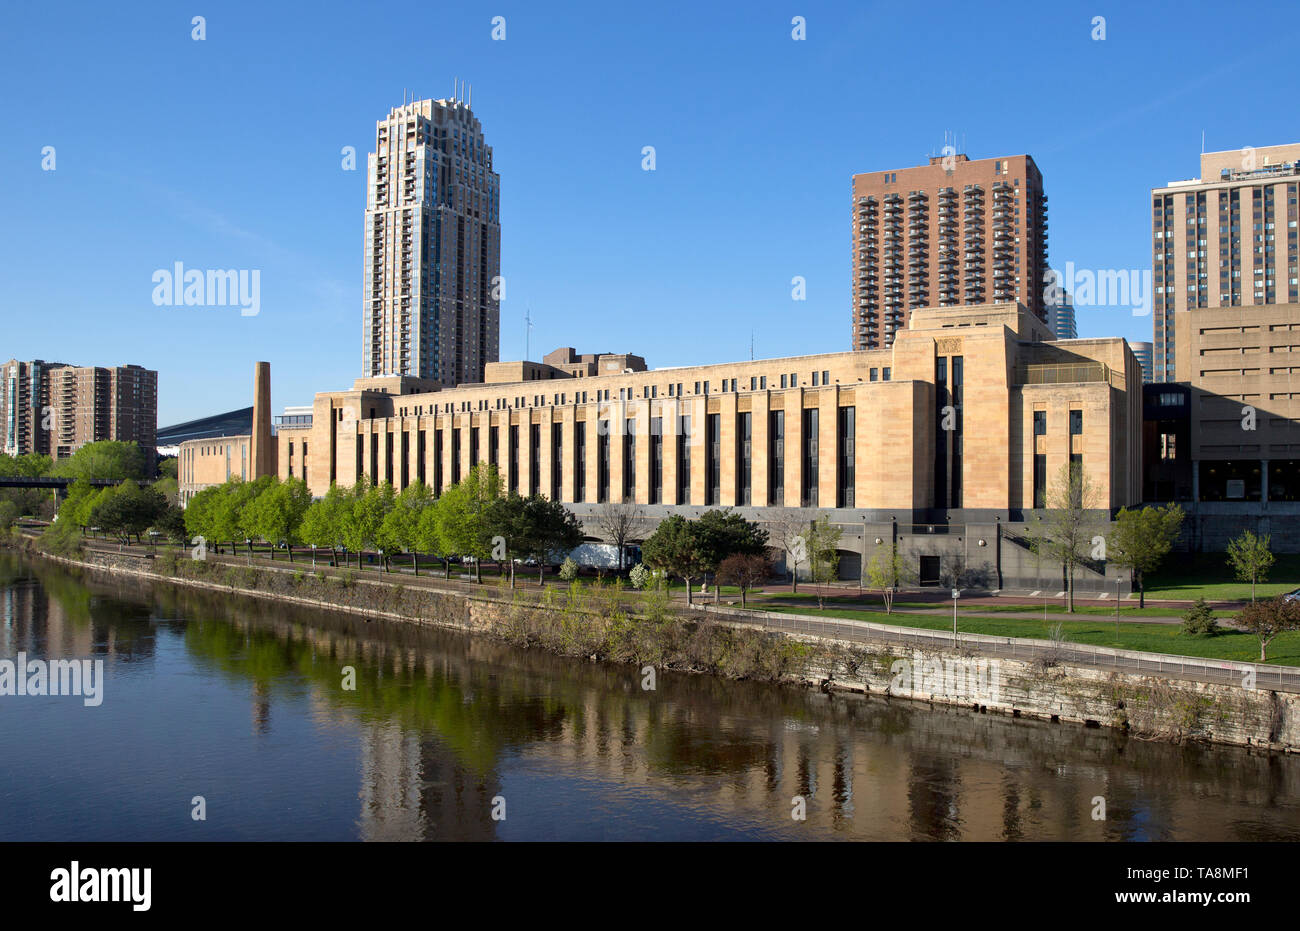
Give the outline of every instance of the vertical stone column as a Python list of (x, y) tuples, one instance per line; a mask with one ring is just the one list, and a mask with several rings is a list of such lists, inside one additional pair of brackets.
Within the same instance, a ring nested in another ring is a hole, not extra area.
[(739, 503), (738, 496), (738, 482), (740, 470), (738, 438), (738, 415), (737, 406), (738, 396), (734, 391), (722, 395), (720, 399), (719, 438), (720, 453), (719, 484), (719, 503), (723, 506), (735, 506)]
[(838, 424), (838, 385), (820, 389), (818, 395), (818, 499), (820, 508), (832, 508), (837, 506), (838, 476), (839, 459), (837, 446)]
[(689, 438), (691, 454), (690, 505), (702, 505), (706, 502), (707, 462), (707, 396), (695, 396), (688, 405), (691, 415), (691, 434)]
[(662, 479), (663, 493), (661, 503), (673, 505), (687, 503), (679, 501), (677, 496), (678, 486), (678, 444), (683, 441), (679, 431), (679, 421), (682, 406), (679, 397), (664, 399), (661, 406), (662, 422), (662, 460), (663, 472)]
[(795, 388), (784, 391), (785, 417), (785, 455), (784, 504), (788, 507), (802, 507), (803, 421), (803, 388)]
[(639, 503), (648, 503), (650, 498), (650, 422), (652, 414), (652, 402), (648, 400), (639, 400), (632, 407), (630, 413), (635, 419), (636, 442), (634, 454), (636, 477), (633, 500)]
[(769, 459), (771, 451), (769, 432), (769, 392), (765, 390), (752, 394), (751, 406), (752, 446), (752, 504), (757, 508), (782, 503), (768, 501), (769, 481)]

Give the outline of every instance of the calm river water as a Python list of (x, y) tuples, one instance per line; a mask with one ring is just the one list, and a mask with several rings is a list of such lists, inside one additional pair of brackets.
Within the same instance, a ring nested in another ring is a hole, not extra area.
[[(0, 840), (1167, 840), (1300, 840), (1300, 757), (1257, 757), (1237, 749), (1177, 747), (1091, 730), (893, 701), (661, 673), (655, 691), (644, 691), (635, 668), (576, 662), (450, 633), (166, 586), (74, 574), (57, 566), (0, 555), (0, 658), (104, 660), (103, 704), (88, 708), (80, 697), (0, 696)], [(1093, 820), (1093, 798), (1105, 798), (1106, 820)], [(792, 818), (795, 795), (806, 799), (806, 819)], [(342, 687), (347, 666), (355, 669), (355, 689)], [(207, 818), (194, 820), (198, 796)]]

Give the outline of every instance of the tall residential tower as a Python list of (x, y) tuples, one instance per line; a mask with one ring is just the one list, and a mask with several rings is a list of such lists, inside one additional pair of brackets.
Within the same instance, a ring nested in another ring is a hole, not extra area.
[(499, 206), (500, 179), (493, 169), (492, 151), (467, 101), (457, 98), (421, 101), (395, 108), (377, 124), (375, 150), (368, 159), (363, 298), (363, 377), (409, 375), (447, 385), (483, 381), (484, 365), (498, 360), (500, 245)]
[(1029, 155), (971, 161), (963, 153), (930, 157), (928, 165), (891, 171), (865, 173), (853, 176), (853, 300), (851, 345), (858, 350), (888, 347), (915, 309), (1017, 301), (1044, 320), (1044, 279), (1047, 268), (1047, 202), (1041, 174)]
[(1194, 371), (1175, 371), (1179, 340), (1175, 335), (1175, 314), (1191, 310), (1203, 320), (1224, 320), (1223, 326), (1240, 325), (1236, 315), (1222, 312), (1226, 308), (1296, 303), (1300, 298), (1297, 282), (1297, 190), (1300, 183), (1300, 143), (1201, 154), (1200, 178), (1174, 182), (1152, 190), (1154, 321), (1154, 378), (1155, 382), (1192, 381)]

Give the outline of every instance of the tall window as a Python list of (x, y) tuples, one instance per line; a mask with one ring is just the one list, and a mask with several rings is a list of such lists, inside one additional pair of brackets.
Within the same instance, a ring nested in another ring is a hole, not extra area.
[(819, 411), (816, 407), (802, 411), (802, 486), (801, 491), (802, 507), (819, 507), (818, 494), (819, 479), (818, 466), (818, 451)]
[(784, 411), (769, 411), (769, 437), (768, 504), (772, 506), (784, 506), (784, 474), (785, 470), (784, 439)]
[(737, 500), (743, 506), (751, 505), (752, 501), (752, 413), (742, 411), (738, 416), (738, 425), (737, 438), (739, 467), (737, 477)]
[(530, 494), (540, 493), (539, 484), (541, 450), (540, 449), (540, 424), (529, 424), (530, 443), (529, 456), (529, 477), (525, 493)]
[(586, 422), (574, 422), (574, 502), (583, 502), (585, 490), (586, 442)]
[(608, 502), (610, 497), (610, 420), (598, 420), (597, 425), (597, 453), (598, 477), (597, 500), (600, 503)]
[(721, 460), (720, 435), (720, 414), (706, 414), (706, 423), (707, 470), (706, 475), (706, 505), (716, 505), (720, 503), (720, 482)]
[(662, 502), (663, 496), (663, 461), (662, 418), (652, 416), (650, 423), (649, 443), (650, 441), (649, 460), (650, 473), (649, 478), (649, 504), (658, 504)]
[(630, 418), (625, 420), (625, 428), (623, 442), (623, 477), (622, 500), (629, 502), (635, 500), (636, 478), (636, 420)]
[(691, 429), (691, 415), (680, 415), (677, 448), (677, 495), (676, 504), (691, 504), (690, 485), (691, 451), (690, 447)]
[(553, 423), (551, 429), (551, 500), (558, 502), (562, 500), (563, 452), (563, 432), (562, 425)]
[(855, 508), (855, 407), (849, 406), (838, 409), (837, 442), (839, 453), (839, 460), (837, 470), (837, 506), (843, 508)]
[(513, 492), (518, 492), (519, 488), (519, 426), (511, 424), (508, 429), (508, 491)]

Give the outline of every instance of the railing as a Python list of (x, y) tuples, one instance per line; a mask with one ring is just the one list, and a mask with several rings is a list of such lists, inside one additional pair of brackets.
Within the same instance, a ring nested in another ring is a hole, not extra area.
[(1103, 363), (1087, 363), (1025, 365), (1022, 369), (1020, 380), (1021, 385), (1048, 385), (1082, 383), (1108, 383), (1121, 388), (1124, 383), (1123, 375), (1112, 371), (1109, 366)]

